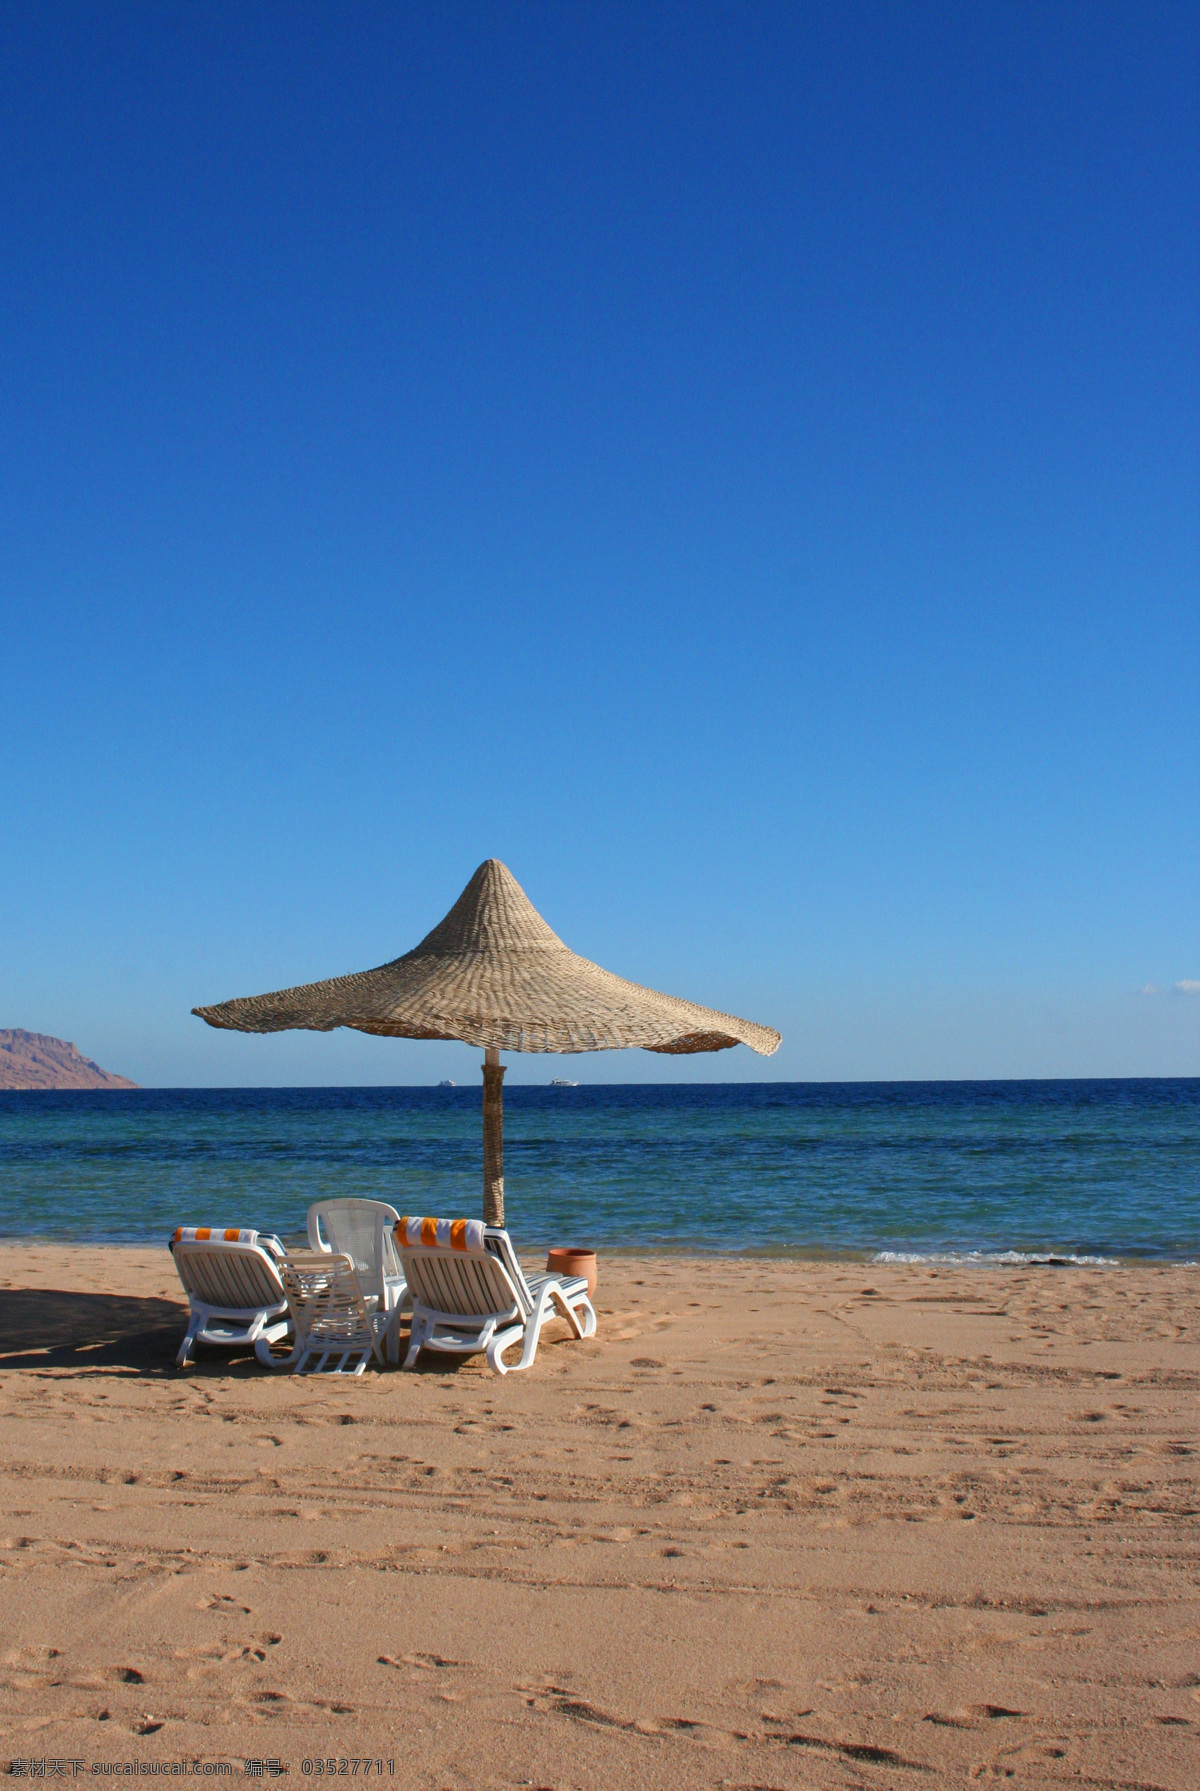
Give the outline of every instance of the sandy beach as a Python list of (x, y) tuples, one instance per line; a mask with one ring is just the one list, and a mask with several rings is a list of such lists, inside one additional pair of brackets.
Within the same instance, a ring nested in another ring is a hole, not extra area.
[(208, 1354), (183, 1377), (169, 1371), (184, 1308), (167, 1251), (8, 1246), (0, 1289), (3, 1660), (0, 1760), (148, 1762), (279, 1760), (294, 1785), (313, 1760), (382, 1761), (383, 1778), (413, 1787), (845, 1787), (1006, 1781), (1191, 1791), (1200, 1781), (1200, 1490), (1197, 1486), (1196, 1270), (1172, 1267), (980, 1269), (614, 1256), (602, 1260), (597, 1341), (580, 1345), (549, 1329), (532, 1372), (497, 1381), (481, 1362), (341, 1381), (269, 1376), (251, 1360)]

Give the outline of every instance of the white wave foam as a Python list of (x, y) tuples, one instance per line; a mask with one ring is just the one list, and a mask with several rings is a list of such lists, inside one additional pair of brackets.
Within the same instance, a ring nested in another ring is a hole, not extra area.
[(991, 1266), (1055, 1265), (1124, 1267), (1122, 1258), (1054, 1252), (1025, 1252), (1013, 1250), (994, 1252), (983, 1251), (943, 1252), (906, 1252), (885, 1250), (875, 1253), (869, 1260), (874, 1263), (968, 1265), (972, 1264)]

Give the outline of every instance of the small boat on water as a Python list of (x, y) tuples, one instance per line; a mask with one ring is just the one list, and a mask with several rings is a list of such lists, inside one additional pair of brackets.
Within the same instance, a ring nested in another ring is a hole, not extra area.
[(549, 1085), (554, 1088), (572, 1088), (581, 1085), (576, 1081), (561, 1077), (557, 1077), (552, 1079)]
[(456, 1082), (449, 1079), (441, 1079), (437, 1085), (440, 1088), (452, 1088), (456, 1087)]

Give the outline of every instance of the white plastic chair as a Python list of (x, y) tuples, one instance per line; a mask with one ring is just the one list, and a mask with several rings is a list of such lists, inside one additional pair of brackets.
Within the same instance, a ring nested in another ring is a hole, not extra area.
[[(368, 1310), (388, 1314), (408, 1303), (406, 1280), (396, 1251), (394, 1228), (400, 1215), (387, 1203), (359, 1198), (345, 1198), (314, 1203), (307, 1211), (308, 1248), (313, 1252), (345, 1254), (351, 1258)], [(394, 1325), (387, 1333), (391, 1361), (398, 1361), (398, 1332)]]
[[(564, 1317), (577, 1338), (592, 1337), (596, 1330), (596, 1316), (583, 1278), (564, 1278), (545, 1273), (525, 1278), (506, 1230), (484, 1226), (483, 1221), (401, 1217), (395, 1229), (397, 1248), (413, 1303), (411, 1333), (403, 1368), (412, 1369), (422, 1348), (459, 1354), (485, 1352), (490, 1369), (498, 1375), (532, 1366), (542, 1327), (556, 1311)], [(522, 1356), (514, 1365), (503, 1362), (503, 1351), (522, 1340)]]
[(372, 1355), (384, 1366), (381, 1343), (387, 1343), (393, 1360), (399, 1355), (392, 1342), (401, 1314), (398, 1306), (389, 1311), (369, 1308), (350, 1255), (324, 1251), (291, 1253), (279, 1266), (296, 1340), (288, 1356), (271, 1358), (271, 1367), (292, 1369), (297, 1375), (308, 1372), (361, 1375)]
[(276, 1237), (250, 1229), (195, 1227), (179, 1227), (168, 1244), (189, 1302), (189, 1316), (184, 1338), (174, 1364), (182, 1369), (196, 1344), (225, 1346), (252, 1343), (259, 1361), (271, 1364), (270, 1346), (286, 1336), (291, 1327), (287, 1298), (278, 1270), (286, 1252)]

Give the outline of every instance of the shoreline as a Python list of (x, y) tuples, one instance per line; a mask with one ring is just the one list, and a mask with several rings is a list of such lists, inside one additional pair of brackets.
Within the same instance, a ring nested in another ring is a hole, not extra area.
[[(1079, 1253), (1052, 1248), (952, 1249), (935, 1246), (926, 1251), (837, 1249), (814, 1246), (767, 1244), (734, 1249), (715, 1244), (636, 1242), (592, 1245), (601, 1261), (643, 1258), (684, 1263), (689, 1261), (772, 1262), (869, 1268), (920, 1267), (1015, 1271), (1035, 1268), (1117, 1270), (1148, 1268), (1200, 1269), (1200, 1243), (1186, 1254), (1148, 1253), (1119, 1255)], [(0, 1233), (0, 1243), (5, 1250), (70, 1249), (137, 1251), (168, 1250), (167, 1238), (116, 1239), (104, 1233), (91, 1237), (76, 1230), (66, 1233)], [(278, 1236), (285, 1247), (306, 1249), (306, 1235), (299, 1231), (270, 1233), (264, 1226), (264, 1234)], [(531, 1260), (541, 1251), (519, 1244), (519, 1253)]]

